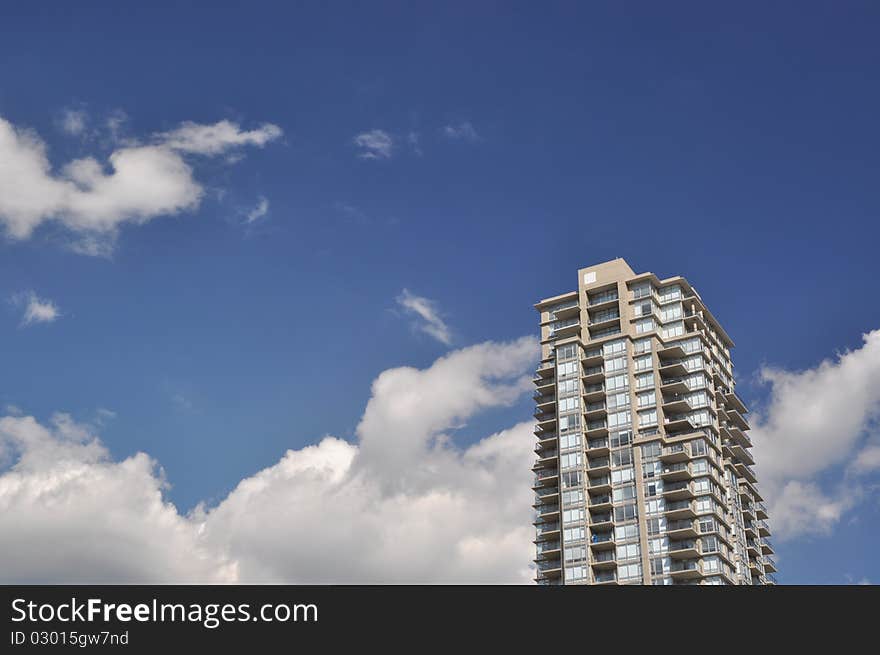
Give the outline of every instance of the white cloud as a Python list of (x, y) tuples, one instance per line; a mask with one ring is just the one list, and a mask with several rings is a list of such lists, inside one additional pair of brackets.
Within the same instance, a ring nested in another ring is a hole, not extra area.
[(112, 461), (106, 450), (85, 426), (76, 424), (66, 415), (55, 415), (46, 427), (30, 417), (0, 417), (0, 458), (18, 457), (13, 466), (0, 475), (0, 577), (5, 583), (113, 581), (165, 583), (234, 581), (236, 567), (206, 549), (199, 540), (199, 524), (181, 515), (162, 498), (166, 487), (161, 471), (143, 452), (119, 462)]
[(156, 464), (142, 453), (115, 463), (89, 429), (60, 414), (45, 427), (31, 417), (10, 416), (0, 419), (0, 458), (15, 459), (0, 478), (0, 579), (10, 582), (351, 582), (528, 582), (532, 576), (531, 473), (534, 439), (531, 421), (483, 438), (465, 449), (454, 444), (450, 432), (484, 409), (511, 404), (529, 387), (530, 372), (539, 354), (537, 343), (531, 337), (507, 343), (487, 343), (456, 351), (422, 370), (407, 367), (385, 370), (373, 383), (372, 394), (357, 430), (358, 445), (328, 436), (315, 445), (289, 452), (277, 463), (244, 480), (217, 507), (199, 507), (186, 517), (162, 497), (167, 484)]
[(84, 110), (65, 109), (62, 113), (59, 123), (62, 130), (66, 133), (72, 136), (80, 136), (85, 132), (87, 124), (88, 116)]
[(448, 138), (454, 140), (460, 140), (472, 142), (478, 141), (480, 137), (473, 125), (469, 121), (465, 121), (456, 125), (446, 125), (441, 132)]
[(364, 159), (387, 159), (392, 156), (393, 144), (393, 138), (386, 132), (379, 129), (376, 129), (356, 135), (353, 139), (353, 143), (362, 150), (357, 156)]
[(269, 202), (267, 198), (261, 195), (256, 206), (255, 206), (246, 213), (246, 223), (250, 224), (267, 214), (269, 209)]
[(860, 501), (866, 489), (859, 475), (876, 469), (880, 460), (875, 444), (880, 435), (877, 420), (880, 415), (880, 329), (864, 335), (862, 348), (843, 353), (810, 369), (794, 372), (766, 367), (761, 373), (762, 379), (770, 385), (770, 399), (766, 411), (753, 417), (753, 442), (759, 482), (770, 504), (770, 517), (776, 536), (787, 538), (803, 534), (827, 534), (840, 520), (843, 515)]
[(418, 329), (444, 344), (449, 345), (452, 339), (450, 330), (444, 321), (440, 318), (436, 303), (426, 298), (414, 295), (405, 288), (395, 301), (408, 313), (417, 316), (422, 320), (416, 323)]
[(231, 149), (249, 145), (261, 147), (282, 135), (282, 129), (276, 125), (267, 123), (254, 130), (242, 131), (238, 125), (225, 119), (211, 125), (199, 124), (187, 121), (174, 130), (156, 135), (156, 141), (177, 151), (205, 155), (218, 155)]
[(23, 314), (21, 324), (27, 326), (37, 323), (51, 323), (58, 319), (61, 315), (59, 308), (53, 301), (39, 297), (32, 291), (15, 294), (12, 298), (12, 303), (23, 307)]
[(194, 179), (193, 170), (181, 153), (215, 154), (242, 145), (261, 145), (280, 134), (276, 126), (265, 126), (252, 132), (241, 132), (235, 124), (223, 120), (214, 125), (183, 124), (178, 130), (157, 135), (149, 145), (128, 144), (111, 152), (106, 165), (92, 157), (71, 161), (54, 174), (48, 157), (45, 143), (33, 132), (17, 128), (0, 117), (0, 224), (12, 239), (27, 239), (43, 223), (57, 221), (75, 235), (73, 249), (84, 254), (106, 254), (112, 245), (119, 228), (126, 223), (143, 224), (157, 217), (195, 209), (203, 196), (203, 187)]

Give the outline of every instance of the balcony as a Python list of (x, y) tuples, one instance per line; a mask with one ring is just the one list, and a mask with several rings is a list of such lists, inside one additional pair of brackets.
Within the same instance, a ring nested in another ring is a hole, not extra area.
[(559, 505), (540, 505), (537, 510), (537, 514), (541, 519), (545, 520), (554, 519), (558, 519), (558, 516), (560, 509)]
[(591, 510), (612, 510), (612, 499), (610, 495), (604, 495), (602, 496), (591, 496), (589, 500), (589, 506)]
[(599, 550), (601, 551), (592, 552), (590, 558), (590, 563), (594, 570), (594, 571), (609, 570), (616, 568), (616, 556), (614, 550)]
[(729, 409), (725, 411), (729, 422), (736, 427), (743, 431), (749, 430), (750, 428), (748, 424), (741, 414), (737, 411), (733, 409)]
[(748, 465), (754, 465), (754, 460), (750, 452), (746, 450), (740, 445), (730, 441), (728, 441), (724, 444), (730, 448), (730, 452), (732, 457)]
[(579, 335), (581, 331), (581, 322), (577, 319), (570, 319), (557, 325), (550, 325), (547, 336), (543, 341), (547, 342)]
[[(613, 518), (611, 512), (591, 513), (590, 516), (590, 525), (593, 530), (599, 530), (610, 529), (613, 524)], [(598, 535), (594, 531), (594, 536)]]
[(758, 520), (757, 522), (758, 532), (761, 537), (769, 537), (771, 533), (768, 524), (763, 520)]
[(590, 314), (589, 321), (590, 330), (597, 329), (601, 329), (609, 327), (615, 323), (620, 321), (620, 312), (615, 310), (609, 311), (605, 310)]
[(535, 432), (537, 440), (536, 448), (546, 449), (547, 448), (555, 447), (557, 443), (557, 436), (556, 432), (547, 432), (540, 430)]
[(702, 568), (699, 560), (692, 559), (690, 560), (680, 560), (672, 562), (670, 569), (670, 574), (674, 580), (682, 580), (695, 579), (702, 576)]
[(555, 410), (556, 404), (556, 394), (552, 391), (549, 393), (534, 393), (533, 398), (539, 411), (551, 411)]
[(690, 559), (698, 557), (700, 554), (697, 547), (697, 542), (692, 539), (687, 540), (677, 541), (670, 541), (668, 554), (671, 559)]
[(740, 478), (739, 483), (739, 492), (741, 497), (744, 496), (754, 501), (763, 501), (762, 497), (755, 486), (754, 483), (744, 478)]
[(568, 319), (579, 316), (580, 310), (578, 300), (574, 300), (560, 305), (553, 311), (549, 313), (548, 323), (549, 322)]
[(685, 500), (693, 499), (694, 495), (692, 488), (691, 483), (682, 481), (664, 485), (663, 493), (663, 497), (670, 501)]
[(677, 395), (686, 394), (691, 390), (689, 388), (682, 378), (677, 377), (662, 379), (661, 382), (661, 389), (662, 393), (679, 394)]
[(694, 520), (672, 520), (667, 522), (666, 530), (667, 535), (670, 539), (679, 538), (695, 537), (698, 536), (698, 523)]
[(607, 421), (603, 420), (594, 420), (586, 423), (585, 435), (590, 439), (602, 436), (606, 436), (608, 433)]
[(558, 451), (555, 449), (546, 449), (548, 450), (542, 450), (538, 455), (537, 465), (547, 465), (554, 462), (558, 456)]
[(544, 394), (555, 393), (555, 382), (556, 384), (555, 376), (545, 377), (540, 377), (533, 378), (533, 382), (536, 386), (536, 392)]
[(664, 394), (662, 400), (662, 406), (665, 416), (682, 415), (691, 411), (693, 409), (686, 399), (686, 396), (678, 394)]
[(663, 375), (678, 377), (683, 377), (688, 375), (689, 371), (682, 360), (667, 359), (660, 362), (659, 372)]
[(661, 452), (660, 460), (664, 463), (670, 464), (675, 463), (685, 462), (692, 458), (689, 444), (677, 443), (663, 448)]
[(601, 347), (584, 351), (584, 355), (581, 361), (583, 366), (586, 367), (597, 366), (602, 364), (604, 360)]
[(604, 384), (593, 384), (589, 385), (584, 385), (583, 399), (588, 403), (600, 401), (605, 399), (605, 391)]
[(607, 455), (610, 451), (610, 441), (606, 438), (599, 438), (595, 439), (589, 439), (587, 442), (587, 446), (586, 451), (588, 456), (595, 457), (603, 455)]
[(724, 437), (744, 448), (752, 448), (752, 443), (748, 435), (739, 428), (728, 422), (723, 422), (721, 428), (721, 432)]
[(686, 480), (692, 477), (691, 474), (689, 464), (685, 462), (680, 463), (664, 465), (660, 475), (664, 481), (677, 481)]
[(585, 367), (582, 374), (582, 378), (585, 385), (594, 384), (602, 382), (605, 376), (604, 366), (597, 366)]
[(676, 415), (666, 415), (664, 418), (664, 426), (667, 432), (681, 432), (695, 429), (687, 415), (683, 414), (678, 414)]
[(547, 574), (550, 573), (554, 573), (561, 574), (561, 563), (558, 559), (554, 560), (540, 561), (536, 562), (536, 569), (540, 572)]
[(608, 494), (611, 490), (611, 483), (610, 476), (605, 475), (600, 477), (592, 477), (588, 478), (588, 490), (590, 494)]
[(684, 519), (692, 519), (696, 517), (693, 504), (691, 501), (677, 501), (673, 502), (667, 503), (664, 513), (667, 518), (671, 520)]
[(601, 458), (588, 458), (588, 465), (587, 467), (590, 474), (595, 475), (610, 474), (610, 460), (606, 456)]
[(596, 309), (606, 305), (615, 304), (619, 302), (619, 297), (616, 289), (593, 293), (588, 296), (588, 306), (592, 309)]
[(604, 402), (595, 402), (593, 403), (587, 403), (584, 408), (584, 412), (588, 421), (604, 418), (608, 414)]
[(757, 480), (755, 473), (752, 467), (742, 462), (735, 462), (735, 468), (736, 472), (743, 478), (749, 481), (750, 483), (755, 484)]
[(540, 377), (544, 377), (553, 376), (555, 369), (555, 363), (554, 359), (549, 361), (543, 361), (537, 366), (536, 372)]
[(686, 357), (688, 353), (679, 345), (676, 343), (672, 343), (667, 346), (662, 346), (657, 350), (658, 357), (662, 366), (663, 362), (680, 360)]
[(764, 568), (767, 573), (775, 573), (779, 571), (775, 565), (775, 561), (770, 557), (764, 557)]
[(756, 518), (765, 520), (769, 518), (768, 515), (765, 503), (763, 502), (756, 502), (754, 505), (756, 516)]
[(535, 472), (533, 488), (551, 485), (558, 486), (558, 471), (555, 469), (542, 469)]
[(602, 571), (594, 573), (594, 584), (616, 584), (617, 580), (616, 571)]
[(559, 492), (559, 488), (546, 486), (538, 488), (535, 493), (536, 499), (542, 502), (546, 502), (549, 499), (557, 499)]
[(748, 413), (748, 409), (738, 396), (733, 392), (727, 392), (729, 393), (724, 393), (722, 397), (726, 407), (731, 408), (742, 414)]
[(554, 556), (559, 557), (561, 550), (561, 542), (557, 540), (558, 541), (541, 541), (536, 543), (536, 556), (542, 558), (549, 558)]
[(612, 531), (606, 532), (593, 532), (589, 541), (591, 553), (595, 553), (601, 551), (605, 551), (609, 550), (614, 551), (615, 547), (616, 547)]
[(559, 522), (554, 521), (552, 522), (539, 522), (535, 524), (536, 534), (539, 539), (544, 540), (552, 537), (559, 538), (560, 526)]

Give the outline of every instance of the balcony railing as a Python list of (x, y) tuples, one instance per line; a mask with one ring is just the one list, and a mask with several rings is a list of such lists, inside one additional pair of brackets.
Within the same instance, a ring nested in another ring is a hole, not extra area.
[(609, 582), (613, 582), (617, 580), (616, 571), (609, 571), (607, 572), (597, 572), (594, 576), (594, 580), (596, 583)]
[(557, 560), (550, 560), (552, 561), (545, 562), (541, 561), (536, 563), (536, 567), (538, 571), (546, 571), (556, 569), (560, 569), (562, 564)]
[(536, 551), (538, 555), (548, 552), (558, 550), (560, 549), (560, 541), (547, 541), (545, 542), (538, 542), (536, 545)]
[(610, 476), (600, 476), (602, 477), (589, 478), (589, 487), (597, 487), (611, 484)]
[(614, 561), (616, 556), (616, 555), (613, 549), (611, 550), (600, 551), (593, 554), (590, 559), (591, 563), (598, 563)]
[(599, 458), (595, 459), (588, 459), (588, 468), (591, 469), (606, 467), (610, 465), (610, 460), (607, 458)]
[(543, 469), (545, 470), (540, 470), (536, 472), (535, 476), (536, 480), (542, 480), (554, 477), (558, 475), (557, 469)]
[[(594, 524), (609, 522), (613, 519), (610, 512), (605, 513), (591, 514), (590, 522)], [(610, 533), (604, 534), (594, 533), (591, 538), (591, 543), (600, 543), (612, 540), (614, 536)]]
[(537, 523), (535, 526), (537, 534), (540, 535), (551, 533), (559, 530), (560, 526), (559, 522), (545, 522), (543, 523)]
[(603, 292), (597, 294), (589, 297), (588, 301), (590, 306), (592, 306), (612, 301), (619, 300), (619, 296), (616, 290), (615, 291)]
[(602, 495), (604, 496), (599, 496), (591, 497), (589, 503), (590, 506), (594, 506), (611, 503), (611, 496), (607, 495)]

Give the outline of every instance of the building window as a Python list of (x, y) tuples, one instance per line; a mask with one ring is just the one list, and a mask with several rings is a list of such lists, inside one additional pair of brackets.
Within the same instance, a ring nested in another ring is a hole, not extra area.
[(654, 390), (638, 394), (637, 399), (637, 403), (639, 407), (648, 407), (656, 405), (656, 395)]
[(642, 411), (638, 413), (639, 419), (639, 427), (646, 427), (650, 426), (657, 425), (657, 409), (651, 409), (650, 410)]
[(648, 372), (650, 373), (645, 373), (635, 376), (636, 382), (636, 388), (643, 389), (650, 388), (654, 386), (654, 377), (653, 372)]
[(654, 321), (651, 317), (647, 319), (641, 319), (635, 323), (636, 329), (636, 333), (639, 334), (649, 332), (655, 329)]

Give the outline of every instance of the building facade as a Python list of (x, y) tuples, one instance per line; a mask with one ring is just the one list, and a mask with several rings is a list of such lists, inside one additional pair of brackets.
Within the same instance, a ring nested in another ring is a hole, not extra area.
[(757, 488), (744, 405), (735, 393), (730, 352), (733, 342), (689, 282), (681, 277), (662, 279), (651, 273), (636, 274), (623, 259), (617, 259), (578, 271), (578, 290), (539, 301), (542, 357), (535, 380), (537, 456), (534, 472), (537, 583), (546, 584), (775, 584), (767, 511)]

